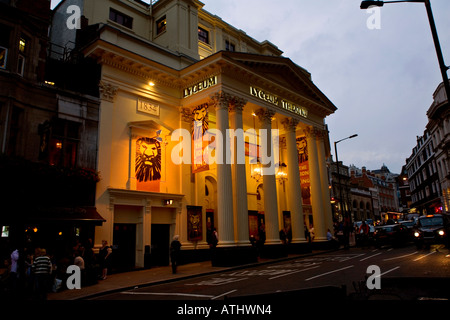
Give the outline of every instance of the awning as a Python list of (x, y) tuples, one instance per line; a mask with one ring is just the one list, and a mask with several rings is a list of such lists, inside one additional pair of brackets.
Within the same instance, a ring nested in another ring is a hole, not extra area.
[(5, 222), (39, 223), (40, 222), (83, 222), (92, 223), (96, 225), (102, 225), (106, 220), (100, 215), (95, 207), (39, 207), (35, 208), (20, 208), (10, 209), (2, 214), (0, 217), (0, 221)]

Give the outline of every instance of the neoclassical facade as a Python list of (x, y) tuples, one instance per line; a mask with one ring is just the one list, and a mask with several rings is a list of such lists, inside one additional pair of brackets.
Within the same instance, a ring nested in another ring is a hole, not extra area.
[[(305, 225), (314, 225), (316, 241), (326, 241), (326, 230), (333, 227), (326, 160), (329, 153), (328, 133), (325, 118), (336, 111), (336, 106), (312, 83), (310, 74), (287, 58), (281, 56), (281, 51), (268, 42), (260, 43), (203, 10), (200, 1), (160, 1), (136, 15), (143, 3), (131, 1), (103, 1), (105, 10), (113, 8), (115, 14), (122, 12), (134, 22), (126, 27), (141, 25), (140, 15), (150, 19), (152, 39), (137, 36), (142, 30), (129, 30), (112, 22), (94, 25), (94, 16), (85, 11), (90, 25), (82, 47), (84, 56), (96, 60), (102, 66), (102, 76), (99, 88), (101, 103), (100, 112), (98, 164), (101, 180), (97, 185), (96, 208), (106, 221), (96, 231), (95, 245), (107, 239), (127, 266), (143, 267), (147, 264), (168, 264), (169, 243), (174, 235), (180, 235), (185, 261), (209, 257), (212, 230), (217, 230), (219, 240), (217, 248), (225, 256), (246, 262), (252, 239), (263, 243), (269, 253), (277, 252), (280, 245), (280, 229), (292, 234), (292, 247), (305, 245)], [(189, 40), (175, 43), (186, 32)], [(89, 9), (89, 1), (85, 1), (85, 7)], [(172, 16), (182, 17), (171, 21)]]

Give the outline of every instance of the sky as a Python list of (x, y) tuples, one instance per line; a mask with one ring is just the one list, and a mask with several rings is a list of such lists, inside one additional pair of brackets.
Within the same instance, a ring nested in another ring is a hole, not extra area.
[[(376, 12), (359, 9), (361, 0), (200, 0), (206, 5), (202, 8), (259, 41), (268, 40), (283, 51), (283, 55), (310, 72), (314, 83), (334, 104), (339, 109), (325, 120), (329, 130), (332, 155), (335, 159), (334, 142), (358, 133), (358, 137), (338, 143), (338, 159), (346, 165), (364, 166), (369, 170), (379, 169), (385, 164), (392, 173), (400, 173), (417, 142), (417, 136), (422, 136), (428, 121), (426, 113), (433, 101), (433, 94), (442, 79), (424, 3), (400, 3), (386, 4)], [(450, 0), (430, 0), (444, 59), (446, 65), (450, 65)], [(60, 1), (52, 0), (52, 8)]]

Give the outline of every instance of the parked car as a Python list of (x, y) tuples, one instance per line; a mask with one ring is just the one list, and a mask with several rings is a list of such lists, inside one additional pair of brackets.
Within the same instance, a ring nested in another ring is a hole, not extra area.
[(389, 245), (398, 246), (406, 244), (410, 240), (408, 234), (409, 236), (409, 231), (407, 227), (402, 224), (392, 224), (390, 225), (386, 225), (376, 226), (374, 234), (374, 243), (376, 247), (380, 247), (384, 245)]
[(413, 230), (414, 237), (414, 241), (417, 247), (420, 248), (424, 245), (428, 245), (437, 243), (441, 243), (449, 246), (450, 242), (450, 219), (448, 215), (440, 214), (432, 215), (420, 216), (417, 220)]

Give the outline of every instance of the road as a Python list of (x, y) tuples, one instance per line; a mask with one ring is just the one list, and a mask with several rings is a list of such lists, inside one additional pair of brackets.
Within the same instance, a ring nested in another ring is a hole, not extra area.
[[(433, 246), (428, 249), (417, 250), (414, 245), (398, 248), (384, 247), (379, 249), (371, 248), (354, 248), (263, 265), (256, 267), (241, 269), (165, 284), (155, 285), (98, 297), (94, 300), (142, 300), (225, 301), (238, 301), (252, 297), (301, 296), (334, 297), (341, 296), (353, 299), (392, 299), (415, 300), (421, 297), (434, 298), (450, 298), (447, 287), (450, 283), (450, 251), (442, 246)], [(380, 272), (375, 273), (370, 267)]]

